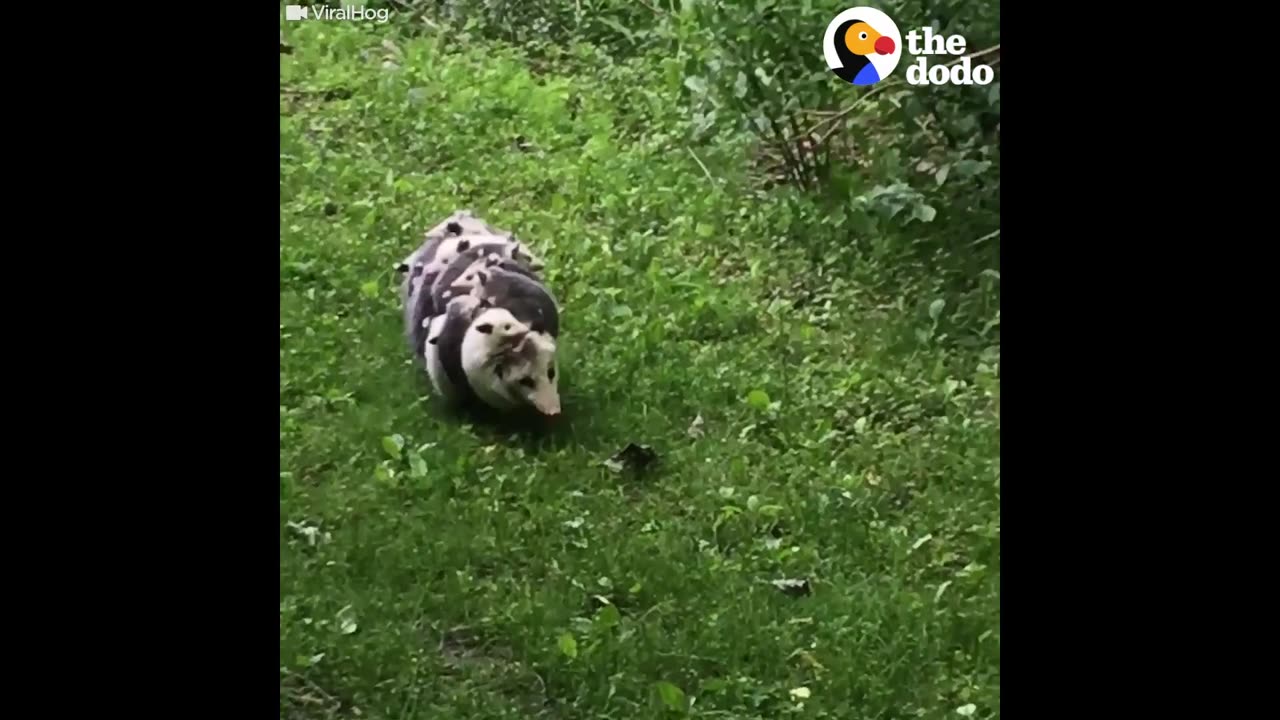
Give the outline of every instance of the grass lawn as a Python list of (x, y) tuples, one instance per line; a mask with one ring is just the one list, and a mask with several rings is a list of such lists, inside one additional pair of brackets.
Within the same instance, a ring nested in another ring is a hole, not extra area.
[[(762, 187), (748, 168), (752, 148), (744, 138), (689, 149), (678, 139), (678, 108), (660, 89), (661, 69), (642, 60), (582, 73), (590, 58), (542, 64), (496, 43), (430, 34), (414, 36), (337, 20), (287, 26), (292, 54), (281, 56), (281, 376), (280, 628), (281, 718), (656, 718), (660, 717), (993, 718), (999, 717), (999, 344), (960, 343), (949, 323), (958, 303), (924, 271), (792, 231), (816, 208), (794, 190)], [(565, 415), (554, 432), (530, 437), (445, 413), (408, 358), (393, 267), (439, 219), (461, 207), (526, 239), (548, 264), (545, 276), (563, 308), (560, 371)], [(615, 472), (603, 462), (630, 442), (651, 446), (659, 460), (642, 471)]]

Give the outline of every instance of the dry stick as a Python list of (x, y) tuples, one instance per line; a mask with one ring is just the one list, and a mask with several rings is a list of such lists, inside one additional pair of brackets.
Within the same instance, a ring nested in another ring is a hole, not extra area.
[[(890, 87), (895, 87), (904, 83), (900, 80), (888, 82), (869, 91), (848, 107), (831, 116), (820, 121), (805, 134), (809, 136), (829, 123), (835, 123), (847, 116), (869, 98), (878, 92)], [(944, 64), (943, 67), (948, 67), (959, 63), (967, 58), (971, 59), (980, 57), (1000, 50), (1001, 46), (999, 44), (984, 50), (957, 58), (950, 62)], [(817, 145), (823, 142), (830, 136), (831, 130), (819, 138)]]

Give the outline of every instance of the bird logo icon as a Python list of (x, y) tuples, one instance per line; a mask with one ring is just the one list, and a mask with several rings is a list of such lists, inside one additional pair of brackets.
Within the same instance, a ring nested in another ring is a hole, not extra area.
[(901, 60), (901, 37), (897, 26), (884, 12), (868, 7), (857, 7), (846, 10), (835, 17), (828, 25), (824, 39), (824, 55), (829, 67), (835, 75), (845, 82), (859, 86), (873, 85), (889, 76)]

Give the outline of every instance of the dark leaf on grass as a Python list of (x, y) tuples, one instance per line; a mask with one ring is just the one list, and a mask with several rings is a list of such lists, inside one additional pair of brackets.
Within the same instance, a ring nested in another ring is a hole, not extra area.
[(627, 469), (638, 471), (644, 470), (657, 460), (657, 455), (650, 446), (633, 443), (628, 443), (628, 445), (604, 462), (605, 466), (614, 472), (619, 473)]
[(811, 587), (808, 579), (792, 579), (789, 578), (771, 581), (772, 585), (784, 593), (790, 596), (795, 597), (807, 596), (811, 594)]

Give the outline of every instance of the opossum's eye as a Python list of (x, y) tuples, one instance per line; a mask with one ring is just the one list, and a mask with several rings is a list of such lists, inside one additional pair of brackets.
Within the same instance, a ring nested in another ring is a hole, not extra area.
[(503, 326), (504, 331), (509, 331), (511, 328), (511, 324), (509, 323)]
[(556, 371), (554, 367), (551, 367), (548, 372), (548, 379), (551, 381), (555, 381)]
[(523, 378), (519, 381), (519, 384), (527, 388), (531, 389), (535, 388), (536, 384), (532, 378), (527, 377)]
[(460, 224), (456, 222), (449, 222), (446, 227), (447, 232), (454, 235), (460, 235), (462, 232), (462, 228)]
[(457, 252), (464, 252), (468, 250), (470, 246), (470, 240), (462, 240), (457, 243)]
[(476, 326), (477, 331), (486, 334), (492, 333), (493, 329), (493, 325), (487, 323)]

